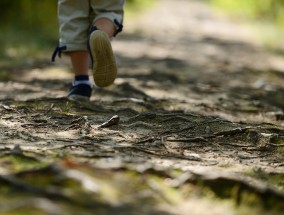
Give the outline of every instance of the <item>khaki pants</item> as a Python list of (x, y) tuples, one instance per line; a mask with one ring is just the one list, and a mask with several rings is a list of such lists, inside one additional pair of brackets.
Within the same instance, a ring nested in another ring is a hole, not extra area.
[(59, 27), (60, 35), (59, 46), (66, 46), (66, 51), (76, 51), (87, 50), (87, 46), (88, 34), (90, 28), (95, 21), (102, 18), (106, 18), (112, 21), (115, 25), (118, 31), (119, 27), (117, 23), (122, 24), (123, 20), (123, 7), (126, 0), (58, 0), (58, 7)]

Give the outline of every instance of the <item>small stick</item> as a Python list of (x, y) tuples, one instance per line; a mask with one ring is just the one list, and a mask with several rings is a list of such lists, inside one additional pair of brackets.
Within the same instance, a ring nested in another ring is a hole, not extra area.
[(107, 121), (97, 127), (98, 128), (106, 128), (110, 127), (114, 125), (118, 125), (120, 120), (120, 117), (117, 115), (116, 115), (112, 117)]

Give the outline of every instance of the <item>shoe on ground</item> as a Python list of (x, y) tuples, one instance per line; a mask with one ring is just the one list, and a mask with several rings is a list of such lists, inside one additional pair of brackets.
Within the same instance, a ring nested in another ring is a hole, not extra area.
[(94, 30), (89, 36), (88, 46), (92, 62), (92, 66), (94, 82), (95, 82), (96, 86), (101, 87), (106, 87), (112, 84), (113, 84), (117, 74), (117, 69), (116, 62), (108, 35), (103, 31), (99, 30)]
[(67, 96), (68, 99), (74, 101), (89, 101), (92, 94), (92, 87), (90, 85), (86, 84), (78, 84), (80, 85), (73, 86), (73, 85), (70, 87), (69, 92)]

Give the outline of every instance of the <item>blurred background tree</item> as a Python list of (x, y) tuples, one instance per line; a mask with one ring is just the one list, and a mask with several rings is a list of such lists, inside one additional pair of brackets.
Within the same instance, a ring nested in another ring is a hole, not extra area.
[(40, 31), (40, 33), (51, 34), (51, 30), (56, 26), (56, 22), (57, 18), (56, 16), (57, 0), (39, 0), (41, 1), (33, 0), (21, 0), (17, 1), (1, 0), (0, 5), (1, 26), (11, 28), (28, 31), (33, 31), (35, 32)]
[(252, 19), (262, 21), (268, 21), (279, 26), (279, 27), (284, 28), (284, 0), (211, 0), (211, 1), (215, 7), (220, 8), (230, 13), (234, 16), (237, 16), (242, 18), (243, 19)]
[(284, 30), (284, 0), (209, 0), (210, 3), (216, 8), (232, 18), (250, 24), (256, 31), (256, 37), (265, 45), (269, 48), (276, 49), (284, 49), (284, 42), (283, 38)]
[(0, 53), (0, 57), (5, 58), (10, 58), (21, 57), (27, 55), (40, 55), (41, 51), (45, 49), (49, 45), (55, 41), (58, 36), (57, 29), (57, 0), (19, 0), (17, 1), (1, 0), (0, 5), (0, 26), (2, 33), (0, 36), (0, 42), (1, 48)]

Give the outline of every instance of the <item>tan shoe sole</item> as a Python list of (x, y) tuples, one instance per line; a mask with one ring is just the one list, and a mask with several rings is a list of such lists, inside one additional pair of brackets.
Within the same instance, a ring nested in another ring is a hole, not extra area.
[(89, 39), (89, 46), (93, 63), (93, 75), (95, 84), (100, 87), (106, 87), (112, 84), (113, 84), (117, 74), (117, 68), (115, 59), (111, 45), (110, 41), (107, 34), (103, 31), (99, 30), (95, 30), (97, 31), (92, 32)]

